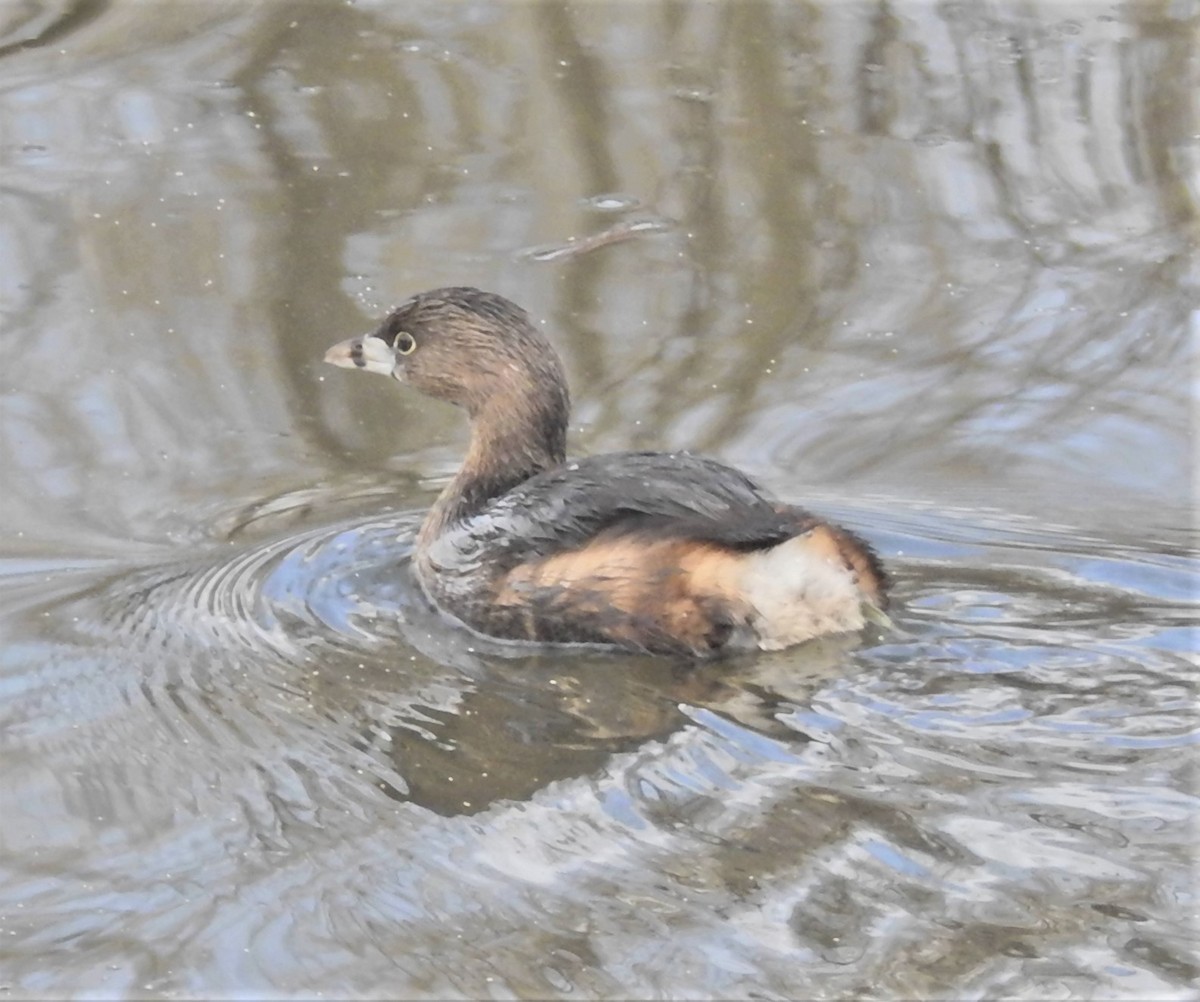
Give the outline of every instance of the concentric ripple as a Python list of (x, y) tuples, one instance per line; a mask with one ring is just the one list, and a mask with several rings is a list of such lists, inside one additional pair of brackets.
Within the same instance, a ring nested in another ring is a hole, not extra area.
[[(1089, 937), (1076, 933), (1078, 914), (1104, 927), (1105, 967), (1189, 972), (1158, 888), (1184, 886), (1189, 802), (1170, 773), (1196, 738), (1178, 637), (1195, 608), (1177, 600), (1194, 565), (1174, 549), (1112, 544), (988, 512), (821, 506), (850, 525), (867, 525), (897, 578), (896, 633), (695, 668), (658, 660), (491, 648), (429, 610), (410, 574), (414, 513), (358, 515), (305, 526), (297, 499), (274, 500), (286, 518), (234, 519), (210, 553), (119, 572), (108, 564), (74, 570), (75, 593), (56, 583), (38, 607), (29, 586), (5, 620), (12, 641), (0, 649), (0, 746), (6, 765), (5, 838), (13, 849), (0, 912), (19, 960), (12, 979), (24, 990), (43, 983), (43, 957), (64, 942), (88, 965), (143, 963), (110, 938), (115, 927), (173, 952), (162, 972), (136, 982), (188, 993), (187, 970), (202, 971), (205, 986), (293, 985), (296, 971), (318, 984), (380, 986), (396, 976), (392, 960), (426, 944), (429, 984), (439, 984), (447, 927), (462, 930), (458, 957), (482, 971), (469, 994), (494, 975), (495, 929), (586, 929), (607, 957), (662, 941), (660, 919), (695, 994), (711, 983), (733, 989), (746, 969), (781, 997), (796, 975), (796, 956), (848, 995), (850, 959), (885, 986), (913, 928), (942, 956), (991, 964), (998, 935), (1025, 959), (1051, 955), (1095, 976)], [(584, 947), (569, 936), (547, 944), (569, 984), (597, 975)], [(729, 969), (697, 962), (716, 941), (726, 945)], [(654, 927), (627, 927), (629, 899)], [(619, 967), (607, 994), (639, 981)], [(1156, 943), (1153, 962), (1137, 960), (1141, 942)]]
[(91, 613), (72, 617), (76, 629), (149, 649), (179, 642), (228, 650), (244, 647), (261, 653), (267, 647), (282, 655), (294, 655), (318, 637), (327, 642), (353, 638), (360, 642), (374, 639), (373, 623), (387, 635), (395, 635), (388, 621), (403, 617), (405, 609), (422, 600), (408, 568), (415, 516), (397, 515), (369, 521), (345, 522), (239, 546), (213, 557), (163, 564), (111, 576), (81, 593), (77, 600)]
[[(67, 800), (85, 804), (87, 817), (135, 816), (176, 788), (197, 785), (196, 762), (257, 798), (285, 788), (344, 802), (346, 791), (314, 777), (329, 773), (331, 759), (356, 763), (361, 775), (391, 788), (404, 786), (394, 769), (348, 728), (327, 728), (331, 717), (344, 721), (346, 691), (322, 684), (335, 664), (342, 678), (346, 653), (394, 643), (409, 609), (425, 609), (408, 567), (415, 515), (393, 514), (226, 544), (210, 555), (117, 572), (107, 565), (95, 576), (77, 581), (73, 596), (56, 595), (43, 606), (32, 603), (11, 618), (11, 633), (37, 635), (37, 642), (12, 642), (3, 651), (4, 700), (0, 701), (0, 741), (11, 763), (53, 760), (87, 763), (72, 773), (52, 779), (35, 770), (15, 770), (29, 782), (88, 787)], [(393, 709), (398, 715), (420, 690), (421, 671), (413, 669), (413, 693), (399, 693)]]

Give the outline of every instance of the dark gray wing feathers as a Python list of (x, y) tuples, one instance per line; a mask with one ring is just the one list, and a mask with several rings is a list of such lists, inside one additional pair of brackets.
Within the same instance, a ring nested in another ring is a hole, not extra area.
[(611, 453), (577, 460), (534, 476), (455, 528), (509, 567), (576, 547), (607, 533), (645, 535), (649, 538), (686, 538), (747, 550), (769, 547), (803, 531), (811, 517), (799, 509), (778, 504), (741, 473), (713, 460), (685, 453)]

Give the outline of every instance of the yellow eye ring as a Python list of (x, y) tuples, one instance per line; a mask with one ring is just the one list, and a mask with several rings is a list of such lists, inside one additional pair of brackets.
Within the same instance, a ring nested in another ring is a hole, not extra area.
[(412, 335), (404, 331), (400, 331), (396, 336), (394, 344), (395, 352), (401, 355), (409, 355), (416, 349), (416, 342)]

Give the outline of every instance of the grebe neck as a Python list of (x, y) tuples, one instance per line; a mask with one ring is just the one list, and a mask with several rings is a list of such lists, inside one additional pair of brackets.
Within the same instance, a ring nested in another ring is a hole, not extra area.
[(555, 387), (553, 393), (519, 395), (513, 394), (493, 398), (471, 415), (469, 445), (461, 467), (436, 500), (421, 526), (417, 538), (418, 550), (430, 543), (446, 528), (481, 511), (493, 500), (503, 495), (536, 474), (560, 465), (565, 461), (565, 444), (569, 405), (565, 387)]

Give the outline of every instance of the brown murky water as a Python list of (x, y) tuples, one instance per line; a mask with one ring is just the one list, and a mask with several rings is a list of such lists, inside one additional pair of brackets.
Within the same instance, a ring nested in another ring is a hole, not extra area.
[[(281, 3), (48, 0), (0, 8), (0, 997), (182, 997), (1189, 998), (1195, 989), (1195, 599), (1189, 413), (1200, 300), (1196, 232), (1200, 169), (1198, 9), (1176, 3)], [(693, 447), (742, 466), (783, 496), (840, 518), (876, 543), (897, 577), (897, 630), (700, 668), (649, 659), (493, 650), (430, 616), (415, 596), (407, 565), (413, 524), (459, 458), (466, 430), (454, 412), (375, 380), (321, 368), (321, 352), (415, 290), (470, 283), (510, 295), (546, 323), (575, 385), (574, 450)]]

